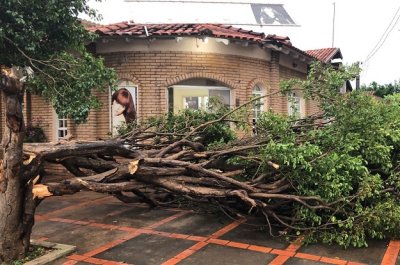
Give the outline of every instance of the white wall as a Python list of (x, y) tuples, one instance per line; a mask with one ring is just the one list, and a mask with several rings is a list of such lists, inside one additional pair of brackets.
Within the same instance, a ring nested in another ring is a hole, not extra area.
[(250, 44), (247, 46), (243, 46), (242, 43), (230, 42), (226, 45), (220, 41), (226, 42), (226, 39), (207, 37), (205, 41), (195, 37), (183, 37), (176, 39), (155, 39), (153, 42), (146, 39), (127, 39), (120, 37), (117, 39), (112, 39), (104, 41), (99, 41), (97, 44), (96, 50), (99, 54), (125, 51), (130, 52), (139, 51), (146, 52), (165, 51), (188, 52), (197, 52), (222, 54), (235, 55), (253, 58), (270, 61), (270, 49), (265, 50), (254, 44)]

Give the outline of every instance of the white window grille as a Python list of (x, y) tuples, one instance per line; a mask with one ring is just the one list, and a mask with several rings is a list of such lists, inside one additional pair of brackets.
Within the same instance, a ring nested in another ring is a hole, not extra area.
[(57, 135), (58, 139), (62, 139), (66, 137), (68, 133), (68, 123), (67, 118), (62, 118), (58, 117), (57, 128)]

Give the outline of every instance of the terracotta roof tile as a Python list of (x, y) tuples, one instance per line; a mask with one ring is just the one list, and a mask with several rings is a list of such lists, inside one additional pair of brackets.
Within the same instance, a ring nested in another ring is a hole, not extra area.
[(202, 24), (198, 23), (188, 24), (141, 24), (129, 22), (121, 22), (107, 25), (99, 25), (87, 27), (88, 31), (94, 32), (102, 36), (130, 36), (147, 37), (146, 30), (147, 29), (148, 36), (205, 36), (238, 40), (248, 41), (261, 44), (272, 42), (279, 45), (285, 46), (304, 55), (315, 59), (316, 57), (293, 46), (288, 36), (279, 36), (272, 34), (266, 35), (262, 33), (235, 27), (229, 25), (213, 24)]
[(125, 22), (106, 25), (99, 25), (88, 27), (89, 31), (98, 33), (101, 36), (131, 35), (142, 36), (146, 36), (145, 26), (149, 35), (162, 36), (167, 36), (176, 35), (180, 36), (201, 35), (216, 37), (236, 39), (252, 41), (257, 42), (261, 42), (265, 37), (264, 33), (259, 33), (230, 26), (214, 24), (134, 24), (127, 22)]
[(325, 48), (321, 49), (317, 49), (304, 51), (311, 56), (312, 56), (325, 63), (329, 63), (332, 59), (339, 58), (343, 59), (341, 52), (339, 48)]

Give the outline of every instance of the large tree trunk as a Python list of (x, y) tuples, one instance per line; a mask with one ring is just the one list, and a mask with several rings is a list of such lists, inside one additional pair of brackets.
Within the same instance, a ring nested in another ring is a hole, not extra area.
[(6, 124), (2, 141), (2, 158), (0, 168), (0, 263), (6, 261), (22, 258), (26, 254), (29, 249), (31, 229), (33, 225), (34, 203), (32, 195), (32, 183), (28, 183), (22, 178), (24, 125), (22, 109), (23, 85), (13, 78), (8, 78), (3, 76), (1, 82), (1, 89), (5, 100)]

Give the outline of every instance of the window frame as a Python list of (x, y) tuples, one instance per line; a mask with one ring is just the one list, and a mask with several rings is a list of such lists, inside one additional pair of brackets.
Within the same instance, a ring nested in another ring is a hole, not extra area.
[[(65, 117), (59, 118), (61, 117), (57, 116), (57, 136), (59, 140), (62, 139), (63, 139), (68, 136), (68, 119)], [(62, 132), (63, 136), (60, 136), (60, 132)], [(60, 123), (64, 124), (62, 125), (64, 126), (60, 126)]]
[[(264, 110), (265, 112), (265, 98), (261, 98), (253, 103), (252, 106), (252, 130), (254, 135), (258, 134), (257, 133), (257, 124), (259, 117)], [(252, 98), (263, 96), (266, 94), (264, 86), (262, 84), (256, 83), (252, 88)]]
[[(57, 142), (58, 141), (65, 139), (69, 134), (69, 130), (68, 125), (70, 122), (67, 117), (63, 118), (63, 117), (60, 118), (59, 116), (53, 108), (53, 126), (54, 124), (53, 131), (54, 138)], [(61, 137), (59, 133), (61, 131), (62, 131), (64, 135), (64, 136)], [(63, 126), (60, 127), (60, 122), (62, 122)]]
[[(265, 98), (262, 98), (254, 102), (254, 104), (252, 104), (253, 124), (255, 124), (256, 123), (258, 119), (260, 114), (264, 111), (265, 111)], [(260, 97), (265, 95), (265, 91), (264, 87), (260, 84), (257, 84), (253, 86), (252, 91), (252, 98)], [(260, 90), (256, 90), (257, 87)], [(256, 107), (258, 108), (256, 111)]]
[[(167, 108), (168, 112), (176, 113), (177, 111), (185, 109), (183, 108), (177, 108), (175, 107), (174, 96), (174, 92), (175, 88), (185, 90), (183, 89), (187, 88), (196, 90), (207, 89), (209, 93), (210, 90), (216, 90), (229, 91), (229, 107), (233, 107), (234, 105), (234, 90), (228, 87), (224, 86), (209, 86), (189, 85), (172, 85), (174, 86), (169, 86), (167, 89), (167, 97), (166, 95), (167, 103)], [(172, 106), (171, 104), (172, 101)]]

